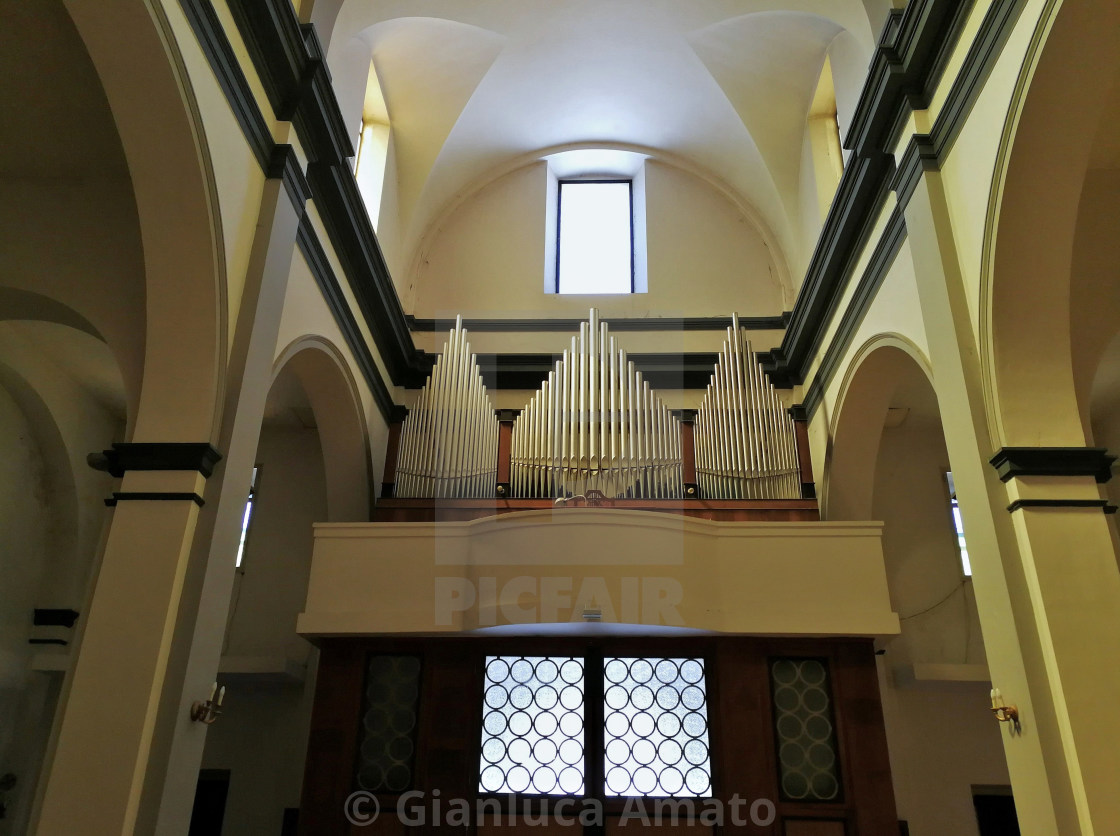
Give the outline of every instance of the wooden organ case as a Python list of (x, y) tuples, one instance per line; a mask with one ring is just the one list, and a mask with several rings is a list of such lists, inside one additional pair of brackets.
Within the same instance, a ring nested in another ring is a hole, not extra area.
[[(751, 634), (750, 628), (648, 628), (626, 622), (598, 625), (599, 609), (587, 608), (567, 626), (547, 623), (497, 629), (330, 626), (300, 628), (321, 650), (299, 825), (303, 834), (510, 833), (558, 831), (616, 835), (633, 826), (643, 832), (742, 833), (782, 836), (894, 836), (898, 833), (871, 628), (810, 627), (803, 636)], [(606, 527), (622, 512), (670, 514), (703, 537), (719, 536), (727, 524), (768, 536), (785, 526), (804, 538), (818, 534), (819, 518), (808, 456), (806, 422), (782, 405), (734, 317), (701, 402), (696, 410), (669, 410), (593, 310), (521, 412), (495, 411), (460, 319), (408, 416), (391, 427), (384, 489), (371, 525), (370, 557), (339, 557), (345, 587), (361, 583), (353, 567), (383, 560), (384, 585), (417, 565), (410, 557), (394, 563), (381, 551), (401, 522), (438, 540), (451, 530), (495, 520), (592, 520), (600, 505)], [(318, 530), (309, 611), (317, 581), (315, 564), (335, 559), (319, 537), (354, 541), (354, 526), (336, 533)], [(779, 583), (790, 608), (800, 600), (796, 572)], [(357, 625), (348, 602), (334, 624)], [(447, 550), (435, 562), (458, 562)], [(814, 541), (796, 540), (803, 552)]]

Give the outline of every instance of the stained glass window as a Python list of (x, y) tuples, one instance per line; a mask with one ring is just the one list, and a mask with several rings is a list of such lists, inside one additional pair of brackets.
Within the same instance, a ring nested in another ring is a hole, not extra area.
[(781, 795), (786, 801), (839, 801), (841, 788), (830, 682), (826, 663), (816, 659), (782, 658), (771, 662), (771, 676)]
[(418, 657), (401, 655), (371, 655), (367, 664), (364, 705), (356, 781), (359, 788), (372, 792), (399, 793), (411, 788), (413, 780), (421, 663)]

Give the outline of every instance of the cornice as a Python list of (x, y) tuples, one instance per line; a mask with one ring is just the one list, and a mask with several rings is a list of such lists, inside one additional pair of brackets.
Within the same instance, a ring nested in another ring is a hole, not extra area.
[(1106, 448), (1092, 447), (1003, 447), (989, 460), (1003, 482), (1007, 482), (1014, 478), (1035, 476), (1046, 477), (1063, 477), (1092, 476), (1099, 484), (1111, 480), (1111, 468), (1117, 457), (1109, 454)]

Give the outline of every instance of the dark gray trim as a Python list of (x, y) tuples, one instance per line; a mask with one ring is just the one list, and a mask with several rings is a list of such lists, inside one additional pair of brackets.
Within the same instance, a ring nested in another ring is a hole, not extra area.
[(682, 423), (694, 423), (698, 413), (698, 409), (688, 409), (682, 408), (680, 409), (670, 409), (670, 414)]
[[(300, 86), (308, 60), (308, 54), (298, 20), (292, 12), (290, 0), (228, 0), (228, 6), (239, 30), (277, 118), (284, 121), (291, 121), (300, 97)], [(272, 33), (275, 37), (265, 38), (263, 33)]]
[(396, 406), (332, 269), (309, 217), (305, 215), (300, 221), (297, 233), (297, 245), (353, 356), (361, 373), (369, 386), (382, 417), (390, 423)]
[(843, 174), (813, 255), (781, 346), (765, 357), (763, 364), (774, 386), (788, 388), (802, 382), (811, 360), (817, 350), (857, 260), (872, 232), (879, 208), (885, 200), (893, 167), (893, 158), (883, 153), (870, 158), (850, 160)]
[(211, 476), (215, 465), (221, 460), (222, 456), (210, 443), (156, 442), (133, 442), (129, 443), (113, 443), (112, 449), (103, 451), (101, 455), (93, 454), (87, 459), (93, 469), (104, 471), (119, 479), (128, 471), (198, 471), (205, 479)]
[(917, 186), (924, 171), (940, 169), (940, 163), (936, 150), (929, 136), (924, 134), (914, 134), (904, 150), (891, 187), (896, 192), (899, 208), (905, 209)]
[(1115, 506), (1111, 506), (1107, 500), (1099, 499), (1095, 500), (1091, 499), (1017, 499), (1007, 506), (1008, 513), (1024, 508), (1101, 508), (1106, 514), (1115, 512)]
[(1027, 476), (1062, 477), (1092, 476), (1097, 483), (1107, 483), (1111, 478), (1111, 467), (1118, 457), (1108, 454), (1107, 448), (1057, 447), (1003, 447), (989, 460), (1003, 482)]
[(34, 608), (32, 626), (59, 626), (72, 629), (80, 612), (67, 608)]
[[(719, 355), (715, 353), (698, 352), (694, 353), (629, 353), (628, 358), (654, 388), (692, 389), (705, 389), (709, 382)], [(538, 389), (562, 355), (545, 353), (505, 354), (477, 354), (477, 361), (485, 385), (492, 389)], [(435, 355), (424, 355), (434, 363)]]
[(810, 416), (808, 411), (804, 403), (791, 405), (787, 411), (791, 419), (795, 421), (808, 421)]
[(266, 168), (270, 159), (274, 143), (270, 128), (260, 111), (241, 66), (210, 0), (180, 0), (180, 5), (252, 151), (262, 169)]
[(499, 409), (494, 411), (498, 422), (511, 422), (516, 420), (521, 413), (521, 409)]
[(200, 507), (204, 506), (205, 502), (201, 496), (192, 492), (113, 492), (112, 498), (104, 500), (106, 506), (114, 507), (121, 501), (192, 501)]
[(294, 206), (302, 213), (304, 205), (311, 195), (310, 188), (295, 152), (291, 145), (285, 144), (278, 144), (274, 146), (266, 172), (266, 176), (271, 179), (281, 179), (288, 195)]
[(943, 164), (961, 130), (1027, 0), (996, 0), (988, 9), (964, 59), (961, 69), (950, 90), (931, 132), (931, 138), (938, 157), (939, 164)]
[(410, 410), (406, 407), (402, 405), (394, 403), (387, 420), (389, 424), (402, 423), (407, 416)]
[(825, 387), (835, 373), (865, 314), (895, 259), (906, 236), (905, 222), (901, 209), (896, 206), (892, 211), (850, 301), (841, 318), (837, 328), (812, 381), (805, 391), (802, 404), (808, 416), (812, 417), (821, 401)]
[(353, 175), (348, 166), (313, 163), (308, 166), (308, 177), (320, 216), (361, 312), (367, 323), (392, 381), (398, 386), (419, 387), (430, 370), (414, 346), (400, 302)]
[[(731, 326), (731, 316), (701, 317), (600, 318), (615, 332), (703, 331), (722, 331)], [(575, 318), (476, 318), (463, 320), (463, 328), (476, 333), (495, 332), (578, 332), (583, 319)], [(784, 330), (788, 323), (792, 312), (785, 312), (779, 316), (759, 317), (740, 317), (740, 326), (747, 330)], [(418, 318), (406, 313), (405, 319), (411, 332), (440, 332), (452, 329), (455, 324), (455, 319), (444, 319)]]

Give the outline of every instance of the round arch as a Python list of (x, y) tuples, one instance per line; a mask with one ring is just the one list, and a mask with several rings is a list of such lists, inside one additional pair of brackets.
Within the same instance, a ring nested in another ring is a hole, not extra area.
[(1104, 0), (1085, 3), (1063, 3), (1039, 22), (1031, 49), (1022, 68), (1002, 136), (987, 216), (981, 279), (980, 333), (989, 426), (997, 445), (1083, 446), (1087, 439), (1073, 372), (1071, 301), (1079, 210), (1101, 120), (1110, 103), (1110, 92), (1120, 73), (1120, 56), (1112, 37), (1120, 25), (1120, 5)]
[(214, 177), (200, 116), (185, 65), (162, 7), (156, 2), (95, 4), (66, 0), (65, 5), (96, 70), (116, 124), (131, 180), (142, 241), (146, 315), (143, 373), (136, 413), (130, 416), (129, 436), (134, 440), (173, 441), (216, 441), (222, 397), (227, 337), (225, 266)]
[(330, 341), (318, 336), (308, 335), (296, 339), (281, 352), (274, 363), (273, 380), (286, 368), (295, 375), (311, 403), (319, 433), (326, 476), (328, 519), (332, 521), (368, 521), (371, 507), (372, 470), (368, 434), (361, 407), (361, 399), (353, 376), (341, 352)]
[(918, 374), (932, 388), (932, 372), (928, 360), (915, 344), (899, 334), (889, 333), (875, 336), (862, 345), (853, 357), (844, 376), (829, 432), (829, 447), (826, 451), (821, 505), (823, 518), (833, 520), (863, 520), (871, 518), (876, 460), (882, 431), (894, 393), (901, 382)]

